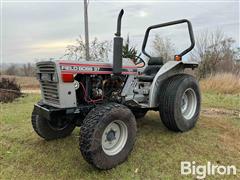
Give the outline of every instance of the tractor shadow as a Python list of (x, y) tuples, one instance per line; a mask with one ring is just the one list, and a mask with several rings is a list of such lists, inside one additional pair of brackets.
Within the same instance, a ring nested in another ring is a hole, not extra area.
[[(146, 131), (149, 132), (149, 130), (152, 134), (159, 133), (169, 133), (169, 130), (164, 126), (159, 115), (159, 112), (151, 111), (150, 111), (142, 118), (136, 119), (137, 123), (138, 131), (138, 133), (144, 132), (143, 133)], [(173, 133), (170, 132), (172, 135)]]

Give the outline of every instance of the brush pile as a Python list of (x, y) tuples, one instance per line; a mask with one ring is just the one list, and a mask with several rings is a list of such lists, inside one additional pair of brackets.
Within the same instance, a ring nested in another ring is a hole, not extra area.
[(17, 84), (15, 79), (13, 78), (9, 79), (11, 78), (0, 78), (0, 102), (5, 103), (11, 102), (15, 99), (21, 96), (21, 87)]

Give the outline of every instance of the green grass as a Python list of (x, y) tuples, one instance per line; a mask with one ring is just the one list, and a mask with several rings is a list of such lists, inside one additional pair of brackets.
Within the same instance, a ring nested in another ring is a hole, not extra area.
[[(206, 164), (208, 160), (215, 164), (234, 165), (240, 168), (240, 144), (239, 140), (240, 134), (240, 121), (238, 117), (224, 116), (201, 116), (195, 128), (191, 131), (184, 133), (174, 133), (169, 131), (164, 127), (159, 119), (158, 113), (150, 112), (138, 123), (138, 131), (137, 140), (133, 151), (126, 162), (114, 169), (107, 171), (100, 171), (93, 168), (83, 160), (79, 150), (78, 142), (79, 128), (75, 129), (72, 135), (64, 139), (51, 141), (47, 142), (36, 135), (31, 126), (30, 119), (33, 104), (38, 101), (39, 96), (35, 95), (29, 95), (10, 104), (1, 104), (0, 129), (0, 179), (101, 179), (180, 179), (180, 161), (196, 161), (197, 164)], [(235, 108), (238, 104), (235, 96), (223, 96), (211, 94), (203, 94), (203, 103), (204, 107), (220, 107)], [(209, 176), (208, 179), (225, 178), (221, 176)], [(235, 179), (240, 178), (239, 172), (236, 177), (232, 176), (226, 178)], [(181, 176), (181, 178), (192, 179), (192, 176)]]
[(228, 109), (240, 110), (240, 94), (234, 94), (236, 95), (228, 94), (223, 94), (211, 92), (207, 92), (209, 93), (204, 93), (202, 97), (202, 106), (205, 107), (223, 108)]

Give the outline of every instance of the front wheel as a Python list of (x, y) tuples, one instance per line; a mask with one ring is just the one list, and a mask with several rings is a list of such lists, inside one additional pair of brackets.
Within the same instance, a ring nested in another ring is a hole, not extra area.
[(34, 130), (38, 135), (46, 140), (52, 140), (60, 138), (63, 138), (71, 134), (75, 127), (75, 124), (72, 122), (66, 119), (62, 118), (61, 117), (50, 120), (48, 120), (45, 118), (44, 118), (35, 112), (37, 111), (34, 109), (32, 113), (31, 122), (32, 122), (32, 126)]
[(114, 103), (109, 103), (111, 104), (102, 105), (95, 108), (90, 111), (86, 117), (81, 127), (80, 134), (80, 149), (83, 156), (86, 161), (95, 167), (101, 169), (110, 169), (125, 161), (132, 150), (135, 141), (136, 133), (137, 128), (135, 118), (131, 111), (126, 107), (122, 105)]
[(179, 131), (183, 132), (192, 129), (195, 125), (199, 117), (201, 100), (200, 92), (198, 83), (194, 77), (190, 75), (186, 74), (181, 74), (170, 78), (170, 79), (166, 80), (165, 84), (160, 97), (160, 105), (159, 109), (161, 119), (164, 125), (169, 129), (173, 131)]

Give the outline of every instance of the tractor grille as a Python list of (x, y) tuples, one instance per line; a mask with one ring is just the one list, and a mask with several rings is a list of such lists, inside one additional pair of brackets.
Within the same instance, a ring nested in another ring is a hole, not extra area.
[(46, 102), (52, 103), (55, 104), (59, 104), (59, 97), (58, 88), (58, 84), (54, 82), (55, 83), (47, 82), (41, 82), (43, 96)]
[[(55, 80), (54, 82), (52, 77), (57, 75), (56, 71), (55, 64), (56, 63), (50, 62), (43, 62), (45, 63), (41, 63), (37, 64), (37, 67), (40, 81), (43, 98), (44, 98), (45, 102), (53, 104), (60, 104), (58, 86), (58, 82)], [(43, 76), (48, 77), (48, 79), (44, 79)]]
[(55, 64), (52, 62), (46, 62), (42, 63), (39, 63), (37, 66), (38, 69), (40, 73), (47, 73), (54, 74), (55, 72)]

